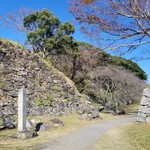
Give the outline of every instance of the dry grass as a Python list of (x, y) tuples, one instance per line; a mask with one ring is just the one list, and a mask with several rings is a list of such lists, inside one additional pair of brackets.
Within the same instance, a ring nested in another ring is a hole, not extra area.
[(132, 124), (128, 126), (124, 129), (127, 136), (128, 136), (128, 140), (131, 146), (132, 145), (134, 148), (134, 150), (150, 150), (150, 124), (139, 123), (136, 123)]
[(121, 127), (110, 130), (103, 136), (99, 139), (98, 140), (96, 144), (93, 148), (92, 150), (101, 150), (99, 149), (106, 150), (150, 150), (150, 125), (146, 124), (135, 123), (133, 124), (128, 124), (121, 126)]
[[(98, 140), (96, 144), (93, 148), (92, 150), (101, 150), (99, 149), (106, 150), (150, 150), (150, 125), (148, 124), (136, 123), (132, 123), (134, 124), (126, 124), (117, 128), (112, 129), (110, 130), (99, 139)], [(124, 108), (127, 112), (128, 114), (137, 112), (139, 106), (139, 102)]]
[(7, 46), (11, 45), (15, 46), (19, 48), (23, 48), (19, 43), (9, 40), (2, 38), (0, 38), (0, 45), (3, 44), (1, 45)]
[(127, 113), (128, 114), (133, 113), (137, 113), (138, 111), (139, 105), (140, 107), (140, 102), (137, 102), (129, 106), (123, 107), (123, 109), (125, 109)]
[[(49, 131), (38, 132), (39, 136), (28, 140), (17, 139), (13, 136), (15, 135), (17, 131), (16, 129), (0, 131), (0, 150), (5, 150), (9, 149), (14, 150), (27, 150), (31, 149), (39, 144), (39, 145), (44, 143), (51, 139), (55, 138), (62, 135), (66, 134), (70, 132), (78, 129), (87, 125), (102, 121), (108, 119), (116, 118), (111, 115), (105, 114), (103, 114), (101, 115), (103, 119), (98, 119), (90, 121), (88, 120), (84, 120), (78, 119), (78, 118), (77, 114), (73, 113), (74, 114), (67, 116), (65, 116), (57, 117), (64, 122), (65, 126), (63, 127), (61, 127), (55, 128)], [(37, 117), (36, 119), (40, 120), (43, 122), (48, 121), (50, 118)], [(32, 118), (31, 116), (30, 118)]]
[(103, 136), (99, 139), (98, 140), (96, 144), (92, 150), (134, 150), (132, 149), (133, 147), (128, 143), (127, 142), (126, 138), (127, 138), (123, 130), (121, 129), (117, 129), (119, 128), (110, 130)]

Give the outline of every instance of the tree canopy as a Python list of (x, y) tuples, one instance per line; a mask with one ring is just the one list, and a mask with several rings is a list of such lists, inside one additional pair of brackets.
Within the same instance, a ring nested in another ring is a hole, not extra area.
[(77, 43), (76, 43), (71, 35), (72, 34), (74, 33), (74, 26), (69, 22), (65, 22), (63, 25), (58, 18), (54, 16), (51, 12), (45, 9), (41, 10), (43, 11), (37, 11), (33, 13), (30, 14), (24, 18), (24, 27), (26, 28), (27, 32), (27, 38), (30, 44), (31, 44), (34, 51), (35, 52), (42, 52), (44, 56), (47, 56), (50, 52), (55, 50), (55, 53), (65, 53), (68, 48), (75, 48), (77, 45)]
[(106, 43), (106, 44), (103, 49), (108, 50), (112, 50), (121, 49), (121, 54), (123, 54), (129, 51), (136, 50), (134, 49), (138, 46), (146, 44), (150, 44), (150, 0), (104, 0), (106, 1), (98, 0), (69, 0), (70, 6), (70, 11), (76, 19), (81, 25), (80, 29), (91, 37), (91, 36), (94, 37), (103, 42), (102, 44)]
[(123, 67), (128, 70), (129, 70), (139, 78), (142, 80), (147, 80), (147, 74), (140, 68), (138, 64), (130, 60), (125, 59), (125, 58), (114, 56), (113, 55), (111, 60), (108, 60), (108, 63), (112, 65), (122, 66)]

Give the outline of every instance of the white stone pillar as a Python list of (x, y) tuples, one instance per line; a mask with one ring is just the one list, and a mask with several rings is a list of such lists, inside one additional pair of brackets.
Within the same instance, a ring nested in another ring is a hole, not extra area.
[(19, 89), (18, 94), (18, 131), (20, 132), (21, 131), (25, 131), (26, 129), (26, 94), (24, 89)]

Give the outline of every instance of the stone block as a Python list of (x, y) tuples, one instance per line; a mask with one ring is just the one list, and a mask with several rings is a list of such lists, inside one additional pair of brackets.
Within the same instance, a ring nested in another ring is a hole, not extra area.
[(99, 111), (91, 111), (90, 115), (89, 113), (89, 118), (91, 119), (95, 119), (100, 117), (99, 113), (97, 112)]
[(36, 131), (46, 131), (50, 130), (54, 128), (54, 126), (46, 122), (44, 123), (38, 123), (36, 126)]
[(64, 123), (60, 120), (56, 118), (50, 120), (53, 125), (56, 126), (64, 126)]
[(147, 123), (150, 123), (150, 117), (147, 117), (146, 120)]
[(143, 94), (143, 96), (145, 96), (150, 98), (150, 89), (149, 88), (145, 88), (147, 89), (144, 89)]
[(139, 108), (139, 112), (145, 113), (146, 114), (150, 114), (150, 108), (149, 108), (146, 106), (140, 106)]
[(145, 110), (144, 111), (145, 107), (144, 106), (140, 106), (139, 108), (139, 112), (144, 112)]
[(146, 120), (143, 118), (138, 116), (137, 119), (138, 122), (140, 122), (144, 123)]
[(3, 126), (6, 128), (11, 129), (15, 128), (14, 122), (12, 117), (10, 116), (3, 116), (2, 118), (3, 122)]
[(141, 101), (140, 105), (145, 106), (150, 106), (150, 98), (143, 96)]
[(3, 114), (8, 115), (15, 115), (17, 112), (14, 107), (10, 105), (11, 106), (8, 106), (4, 107), (4, 108), (3, 112), (6, 112)]
[(145, 113), (139, 112), (138, 113), (138, 117), (145, 118), (146, 118), (147, 115)]
[(146, 107), (145, 108), (143, 112), (143, 113), (148, 114), (150, 114), (150, 108)]

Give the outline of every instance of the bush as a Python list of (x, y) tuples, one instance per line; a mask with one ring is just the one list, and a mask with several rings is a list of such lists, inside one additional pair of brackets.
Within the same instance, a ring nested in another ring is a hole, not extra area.
[(36, 102), (36, 106), (43, 106), (43, 102), (42, 99), (38, 99), (37, 97)]

